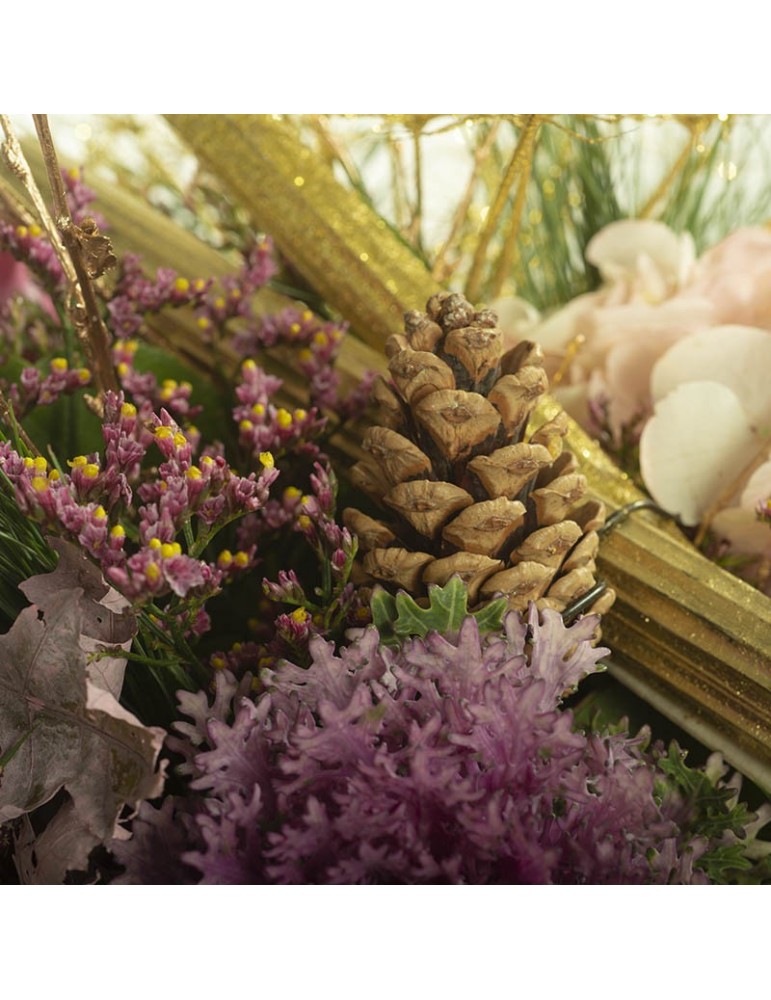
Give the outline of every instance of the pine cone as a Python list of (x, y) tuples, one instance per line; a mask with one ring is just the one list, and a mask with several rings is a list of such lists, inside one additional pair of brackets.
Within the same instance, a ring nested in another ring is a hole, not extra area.
[[(524, 440), (530, 415), (548, 385), (539, 346), (526, 340), (504, 354), (496, 315), (489, 310), (476, 311), (460, 294), (439, 293), (429, 300), (426, 313), (413, 311), (405, 315), (405, 334), (391, 337), (386, 345), (391, 380), (379, 379), (373, 393), (379, 425), (368, 429), (362, 445), (370, 456), (352, 467), (351, 480), (391, 514), (381, 522), (352, 507), (343, 511), (344, 524), (359, 537), (360, 552), (356, 578), (363, 584), (376, 581), (392, 589), (403, 588), (419, 599), (431, 583), (443, 585), (457, 572), (468, 588), (470, 608), (503, 593), (513, 610), (526, 610), (529, 601), (561, 611), (594, 587), (598, 535), (605, 513), (602, 503), (585, 498), (587, 484), (572, 454), (562, 449), (568, 421), (563, 412)], [(614, 593), (605, 590), (590, 610), (601, 613), (612, 605)]]

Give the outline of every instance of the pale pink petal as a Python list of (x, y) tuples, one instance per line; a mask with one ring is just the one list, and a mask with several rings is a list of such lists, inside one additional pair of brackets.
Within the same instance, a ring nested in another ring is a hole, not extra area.
[(739, 554), (756, 556), (760, 558), (771, 559), (771, 526), (767, 523), (758, 520), (751, 511), (742, 507), (732, 507), (718, 513), (711, 523), (711, 527), (717, 538), (729, 542), (732, 551)]
[(553, 387), (552, 394), (570, 416), (583, 427), (590, 427), (590, 416), (588, 406), (588, 387), (586, 383), (571, 385)]
[(771, 232), (762, 226), (740, 228), (704, 254), (696, 266), (694, 278), (689, 287), (694, 292), (710, 299), (716, 307), (717, 322), (755, 326), (771, 329)]
[(771, 497), (771, 459), (759, 467), (750, 478), (742, 494), (740, 503), (742, 507), (754, 512), (757, 504)]
[(649, 220), (621, 220), (605, 227), (587, 244), (586, 259), (598, 268), (604, 281), (636, 283), (642, 296), (652, 301), (659, 301), (675, 291), (689, 277), (695, 258), (693, 239), (689, 234), (676, 234), (662, 223)]
[(640, 440), (640, 468), (647, 488), (656, 501), (688, 525), (697, 524), (707, 510), (737, 478), (757, 453), (759, 446), (740, 401), (730, 389), (716, 382), (690, 382), (679, 386), (670, 394), (656, 403), (654, 415), (647, 423)]
[(541, 319), (539, 323), (528, 331), (528, 338), (538, 342), (546, 353), (554, 353), (563, 352), (576, 335), (584, 332), (586, 317), (592, 314), (595, 309), (601, 307), (601, 298), (597, 292), (576, 297), (564, 307)]
[(654, 400), (661, 399), (677, 386), (687, 381), (717, 381), (731, 389), (740, 399), (751, 422), (759, 429), (771, 424), (771, 333), (757, 328), (738, 326), (719, 326), (691, 334), (670, 348), (655, 366), (652, 374), (651, 389)]

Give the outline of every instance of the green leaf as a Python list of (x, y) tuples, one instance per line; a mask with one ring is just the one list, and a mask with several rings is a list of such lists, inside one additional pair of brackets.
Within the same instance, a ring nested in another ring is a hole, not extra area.
[[(458, 576), (454, 576), (444, 587), (429, 586), (429, 608), (422, 608), (407, 592), (401, 591), (394, 597), (381, 588), (376, 588), (371, 601), (373, 622), (379, 630), (382, 642), (388, 645), (394, 645), (411, 636), (425, 637), (430, 631), (436, 631), (445, 636), (456, 636), (464, 620), (470, 613), (468, 609), (468, 593), (464, 584)], [(501, 627), (503, 616), (506, 609), (506, 599), (497, 599), (471, 616), (476, 618), (480, 632), (498, 631)]]
[(382, 587), (376, 586), (371, 599), (371, 608), (373, 623), (378, 630), (382, 643), (391, 644), (397, 641), (393, 628), (393, 624), (397, 616), (395, 598)]

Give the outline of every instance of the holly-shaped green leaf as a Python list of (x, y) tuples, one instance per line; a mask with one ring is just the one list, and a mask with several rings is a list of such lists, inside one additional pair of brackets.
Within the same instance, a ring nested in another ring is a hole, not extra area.
[[(429, 607), (424, 608), (417, 604), (413, 598), (402, 590), (394, 597), (381, 588), (376, 588), (371, 600), (373, 623), (378, 629), (382, 643), (395, 646), (404, 639), (413, 636), (425, 637), (430, 631), (436, 631), (447, 637), (456, 636), (464, 619), (469, 616), (468, 603), (468, 593), (464, 584), (458, 576), (453, 576), (444, 587), (429, 586)], [(507, 602), (502, 598), (491, 602), (479, 611), (473, 613), (481, 633), (500, 630)]]

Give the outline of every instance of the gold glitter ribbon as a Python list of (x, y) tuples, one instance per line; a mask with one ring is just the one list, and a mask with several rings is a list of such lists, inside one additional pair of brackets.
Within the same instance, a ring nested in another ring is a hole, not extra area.
[[(724, 753), (728, 760), (766, 789), (771, 789), (771, 600), (703, 558), (677, 531), (651, 513), (633, 513), (604, 537), (601, 548), (600, 571), (619, 596), (614, 607), (603, 619), (604, 636), (614, 651), (610, 669), (627, 685), (695, 737)], [(340, 362), (354, 373), (366, 367), (386, 368), (381, 348), (387, 336), (400, 330), (403, 311), (423, 307), (428, 297), (438, 290), (426, 268), (377, 215), (352, 192), (340, 186), (327, 165), (303, 144), (292, 123), (272, 116), (169, 116), (168, 120), (230, 194), (249, 211), (255, 224), (269, 233), (303, 278), (349, 321), (360, 340), (346, 347)], [(594, 494), (613, 510), (640, 498), (640, 494), (591, 438), (572, 422), (567, 439)], [(536, 413), (544, 421), (556, 413), (559, 405), (547, 398)]]

